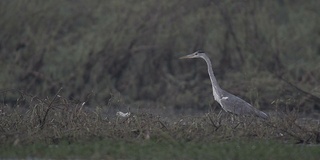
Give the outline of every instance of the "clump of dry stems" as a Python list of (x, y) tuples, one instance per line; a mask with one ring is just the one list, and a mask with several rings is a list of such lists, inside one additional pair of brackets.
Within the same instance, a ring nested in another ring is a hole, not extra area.
[(121, 139), (127, 141), (142, 141), (146, 140), (165, 141), (201, 141), (205, 142), (224, 141), (235, 139), (269, 139), (297, 143), (320, 143), (320, 132), (319, 121), (303, 119), (303, 121), (294, 114), (272, 115), (269, 120), (262, 120), (256, 117), (240, 117), (223, 113), (211, 113), (198, 117), (182, 117), (175, 120), (169, 120), (156, 115), (145, 113), (133, 113), (128, 117), (124, 118), (112, 116), (103, 116), (101, 109), (93, 109), (85, 105), (85, 102), (79, 103), (72, 102), (61, 96), (60, 89), (53, 98), (40, 99), (21, 92), (21, 97), (17, 103), (22, 105), (11, 106), (2, 104), (0, 108), (1, 112), (0, 117), (0, 142), (3, 144), (10, 144), (17, 145), (38, 142), (44, 142), (50, 144), (55, 144), (64, 141), (71, 143), (75, 141), (81, 141), (97, 139)]

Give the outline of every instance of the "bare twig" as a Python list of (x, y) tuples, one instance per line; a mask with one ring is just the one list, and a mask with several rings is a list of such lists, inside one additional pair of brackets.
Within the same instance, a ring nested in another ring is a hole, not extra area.
[(221, 15), (222, 16), (226, 26), (228, 32), (231, 36), (233, 39), (234, 40), (236, 49), (239, 55), (239, 56), (241, 63), (244, 63), (244, 59), (241, 47), (240, 48), (240, 43), (237, 36), (236, 35), (236, 34), (233, 27), (232, 21), (229, 14), (226, 11), (226, 9), (222, 8), (220, 2), (221, 1), (217, 1), (215, 0), (213, 1), (212, 1), (218, 9)]
[(276, 78), (277, 76), (278, 78), (286, 83), (300, 92), (311, 97), (313, 100), (319, 103), (320, 103), (320, 97), (317, 96), (302, 89), (288, 80), (282, 77), (284, 76), (276, 74), (275, 73)]
[(49, 105), (42, 120), (41, 119), (40, 127), (42, 130), (46, 121), (47, 116), (49, 112), (54, 106), (52, 106), (53, 102), (55, 101), (58, 96), (58, 95), (62, 89), (62, 86), (55, 95), (53, 99), (51, 100)]
[(215, 129), (216, 132), (221, 126), (221, 117), (219, 117), (219, 121), (217, 126), (212, 119), (208, 114), (207, 116), (209, 119), (212, 125)]

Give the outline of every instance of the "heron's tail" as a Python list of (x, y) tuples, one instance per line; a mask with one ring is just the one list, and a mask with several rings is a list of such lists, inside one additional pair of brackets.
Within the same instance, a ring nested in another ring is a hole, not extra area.
[(256, 109), (255, 112), (256, 115), (261, 118), (265, 119), (269, 119), (268, 113), (267, 115), (266, 113)]

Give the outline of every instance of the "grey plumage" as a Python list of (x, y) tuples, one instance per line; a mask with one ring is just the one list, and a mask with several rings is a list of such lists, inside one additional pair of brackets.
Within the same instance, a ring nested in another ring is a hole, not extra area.
[(220, 88), (215, 77), (213, 73), (212, 66), (211, 62), (209, 58), (205, 53), (198, 51), (194, 53), (186, 56), (180, 57), (180, 59), (191, 58), (201, 58), (205, 60), (207, 64), (208, 69), (208, 73), (211, 81), (214, 99), (218, 102), (225, 111), (228, 112), (238, 115), (255, 115), (265, 119), (269, 118), (267, 114), (253, 107), (251, 107), (253, 106), (242, 99)]
[[(222, 90), (222, 96), (223, 96), (220, 105), (222, 106), (225, 111), (233, 113), (239, 115), (256, 115), (262, 118), (267, 119), (268, 117), (269, 116), (265, 113), (253, 107), (251, 107), (253, 106), (242, 99), (226, 91)], [(227, 99), (223, 98), (223, 97), (228, 97)]]

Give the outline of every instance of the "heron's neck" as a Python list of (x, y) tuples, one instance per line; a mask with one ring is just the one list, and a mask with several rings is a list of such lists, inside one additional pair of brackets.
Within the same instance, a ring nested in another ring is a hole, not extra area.
[(213, 91), (213, 95), (215, 100), (220, 103), (221, 97), (222, 96), (220, 92), (221, 92), (221, 89), (217, 82), (217, 81), (214, 75), (211, 62), (209, 58), (209, 56), (208, 58), (205, 54), (205, 57), (201, 57), (206, 61), (208, 69), (208, 73), (211, 81)]

